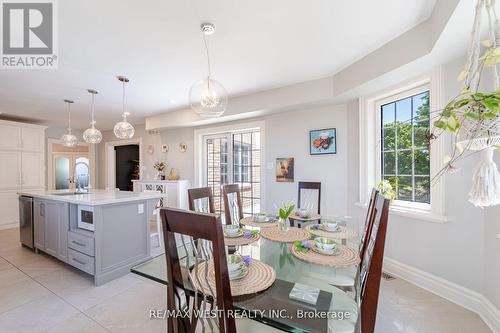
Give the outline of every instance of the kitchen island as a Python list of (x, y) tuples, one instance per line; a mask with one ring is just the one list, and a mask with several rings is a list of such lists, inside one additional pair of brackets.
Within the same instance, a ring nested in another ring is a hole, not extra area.
[[(93, 190), (89, 193), (78, 193), (66, 191), (27, 191), (18, 192), (19, 199), (23, 204), (20, 210), (21, 232), (21, 240), (27, 233), (32, 232), (32, 246), (36, 252), (42, 251), (93, 276), (95, 285), (101, 285), (105, 283), (128, 273), (131, 267), (138, 263), (150, 258), (150, 251), (149, 220), (161, 195), (157, 193), (144, 193), (101, 190)], [(26, 221), (28, 214), (32, 214), (30, 221)], [(27, 224), (31, 224), (32, 228), (26, 230)], [(24, 241), (24, 245), (31, 246)]]

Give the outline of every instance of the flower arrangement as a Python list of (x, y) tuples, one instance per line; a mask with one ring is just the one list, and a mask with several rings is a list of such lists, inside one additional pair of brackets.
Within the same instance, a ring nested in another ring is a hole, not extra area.
[(290, 215), (293, 211), (295, 207), (295, 203), (291, 202), (287, 203), (285, 203), (279, 210), (278, 214), (280, 219), (284, 220), (288, 219)]
[(396, 193), (393, 187), (388, 180), (382, 180), (377, 183), (376, 187), (384, 197), (388, 198), (386, 199), (395, 200), (396, 198)]
[(313, 244), (312, 242), (308, 240), (303, 240), (305, 241), (298, 241), (294, 242), (295, 249), (300, 252), (306, 253), (312, 248)]
[(167, 166), (165, 162), (163, 161), (157, 161), (153, 164), (153, 168), (159, 172), (163, 172), (163, 171), (166, 167)]
[(243, 235), (244, 238), (249, 239), (255, 237), (259, 234), (259, 231), (257, 230), (251, 230), (249, 231), (245, 231)]

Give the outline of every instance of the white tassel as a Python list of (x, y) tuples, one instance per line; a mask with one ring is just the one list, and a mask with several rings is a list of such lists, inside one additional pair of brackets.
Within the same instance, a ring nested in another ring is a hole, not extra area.
[(481, 159), (475, 168), (472, 179), (473, 185), (469, 194), (469, 201), (476, 206), (481, 207), (493, 206), (499, 204), (500, 204), (500, 175), (493, 159), (493, 155), (495, 148), (489, 147), (483, 150)]

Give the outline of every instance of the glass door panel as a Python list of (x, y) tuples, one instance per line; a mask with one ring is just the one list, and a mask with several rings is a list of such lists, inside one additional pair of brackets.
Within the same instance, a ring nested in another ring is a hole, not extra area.
[(70, 160), (67, 156), (56, 156), (54, 165), (55, 167), (55, 189), (57, 190), (70, 189)]

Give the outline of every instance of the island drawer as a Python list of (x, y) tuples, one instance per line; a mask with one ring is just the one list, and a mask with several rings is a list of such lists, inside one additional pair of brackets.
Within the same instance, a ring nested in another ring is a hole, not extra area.
[(93, 275), (95, 271), (94, 268), (94, 257), (89, 256), (73, 250), (72, 249), (68, 249), (68, 263), (73, 266), (83, 271)]
[(68, 247), (72, 249), (80, 252), (90, 256), (94, 256), (95, 255), (94, 244), (94, 238), (85, 236), (71, 231), (69, 231), (68, 234)]

